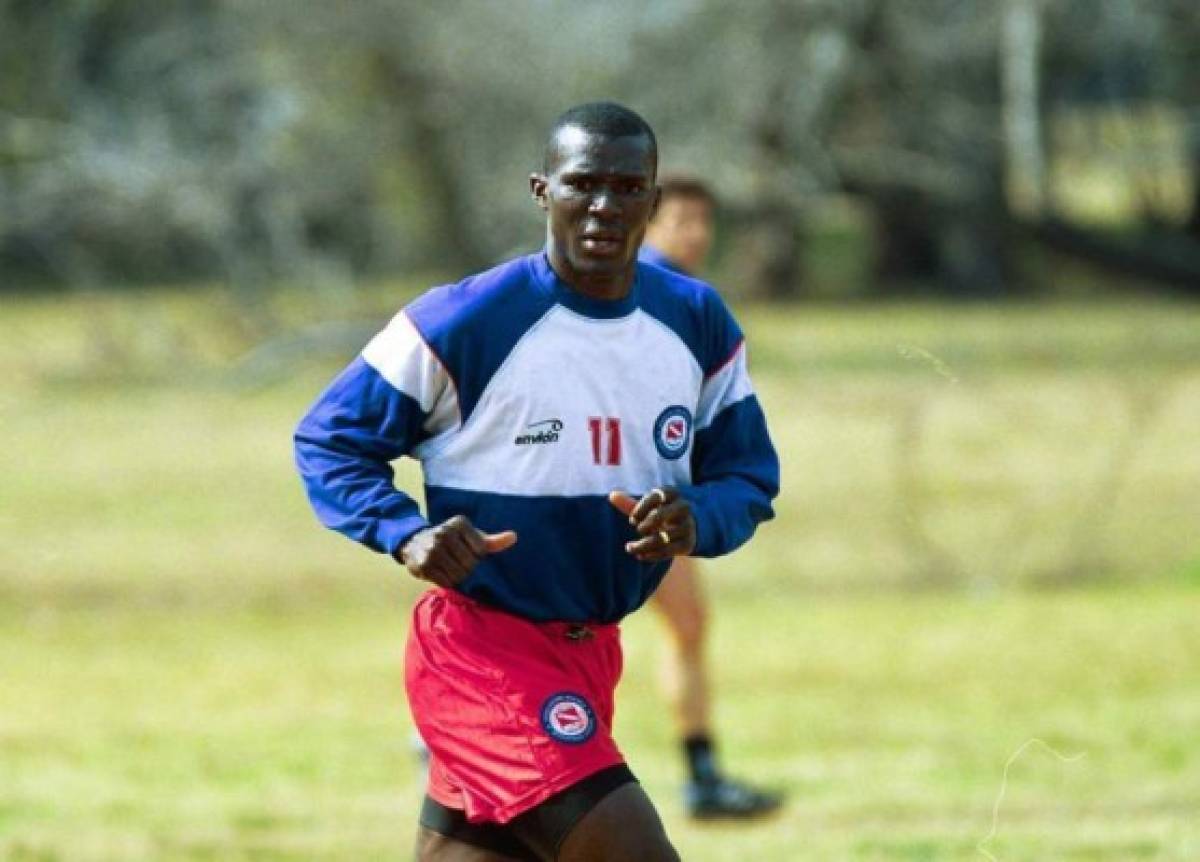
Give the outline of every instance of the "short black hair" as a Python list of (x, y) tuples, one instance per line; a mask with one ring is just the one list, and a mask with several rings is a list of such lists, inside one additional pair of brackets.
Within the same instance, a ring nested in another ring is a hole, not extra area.
[(601, 101), (581, 104), (568, 109), (554, 121), (547, 139), (543, 157), (543, 171), (549, 173), (558, 135), (562, 129), (572, 127), (613, 138), (632, 136), (644, 137), (648, 139), (654, 164), (657, 170), (658, 149), (656, 136), (648, 123), (636, 112), (618, 103)]

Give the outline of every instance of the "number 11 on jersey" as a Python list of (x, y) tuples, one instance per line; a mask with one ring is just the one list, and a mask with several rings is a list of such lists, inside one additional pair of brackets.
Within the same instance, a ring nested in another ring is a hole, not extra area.
[(615, 417), (590, 417), (588, 421), (590, 433), (593, 458), (595, 464), (600, 465), (616, 466), (620, 464), (621, 458), (621, 432), (620, 419)]

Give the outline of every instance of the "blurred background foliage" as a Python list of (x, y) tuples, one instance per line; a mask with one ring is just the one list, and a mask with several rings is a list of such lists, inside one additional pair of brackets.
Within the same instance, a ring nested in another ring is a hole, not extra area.
[(736, 7), (711, 0), (589, 3), (369, 0), (345, 4), (290, 0), (0, 0), (0, 290), (204, 280), (225, 282), (250, 301), (273, 281), (342, 288), (361, 277), (415, 269), (457, 275), (537, 244), (541, 225), (523, 190), (549, 121), (566, 105), (600, 96), (626, 102), (645, 114), (664, 140), (664, 167), (710, 177), (725, 203), (717, 274), (728, 291), (766, 297), (878, 296), (914, 292), (996, 297), (1061, 290), (1055, 267), (1067, 260), (1132, 276), (1141, 285), (1200, 293), (1200, 16), (1192, 0), (921, 0), (747, 0)]

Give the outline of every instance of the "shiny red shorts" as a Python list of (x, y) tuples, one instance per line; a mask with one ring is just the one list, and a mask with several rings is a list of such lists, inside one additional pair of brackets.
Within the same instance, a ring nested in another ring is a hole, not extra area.
[(533, 622), (480, 604), (456, 592), (435, 587), (422, 595), (415, 606), (406, 652), (406, 689), (415, 724), (431, 753), (428, 794), (442, 805), (463, 811), (471, 823), (504, 823), (599, 770), (625, 762), (612, 737), (615, 689), (623, 667), (618, 626)]

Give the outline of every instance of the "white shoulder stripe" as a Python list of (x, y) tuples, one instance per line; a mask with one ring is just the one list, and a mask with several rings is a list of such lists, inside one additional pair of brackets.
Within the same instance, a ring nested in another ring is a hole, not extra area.
[(732, 357), (715, 373), (705, 381), (701, 389), (696, 418), (696, 429), (700, 430), (709, 427), (721, 411), (755, 393), (747, 369), (744, 341), (737, 349)]
[(362, 356), (388, 383), (415, 400), (429, 417), (426, 426), (431, 433), (438, 434), (458, 422), (457, 395), (452, 381), (441, 362), (429, 347), (406, 314), (402, 310), (363, 349)]

